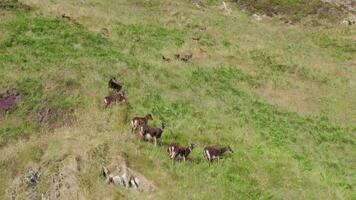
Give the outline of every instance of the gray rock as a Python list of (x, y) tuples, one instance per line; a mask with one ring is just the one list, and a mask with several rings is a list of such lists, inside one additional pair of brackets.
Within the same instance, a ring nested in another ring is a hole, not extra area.
[(118, 185), (122, 186), (127, 187), (125, 183), (125, 182), (124, 178), (118, 175), (116, 176), (111, 177), (112, 182), (116, 185)]
[(38, 184), (40, 180), (40, 177), (41, 175), (39, 170), (35, 170), (31, 168), (30, 168), (25, 178), (25, 180), (28, 186), (33, 186)]
[(126, 164), (115, 164), (108, 167), (102, 167), (102, 173), (103, 175), (106, 179), (106, 183), (109, 184), (113, 183), (112, 184), (128, 188), (134, 188), (138, 190), (139, 191), (153, 191), (154, 189), (154, 184), (146, 179), (145, 178), (144, 176), (126, 166)]
[(352, 16), (352, 17), (345, 18), (340, 24), (345, 27), (346, 27), (356, 24), (356, 17)]

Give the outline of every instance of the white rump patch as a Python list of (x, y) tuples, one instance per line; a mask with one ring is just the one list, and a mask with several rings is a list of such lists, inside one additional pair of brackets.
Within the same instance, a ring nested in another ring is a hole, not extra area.
[(150, 140), (153, 138), (150, 134), (146, 134), (145, 137), (145, 139)]

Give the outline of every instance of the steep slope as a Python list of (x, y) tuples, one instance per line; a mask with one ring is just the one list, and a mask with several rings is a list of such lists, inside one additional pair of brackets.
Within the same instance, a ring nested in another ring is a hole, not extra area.
[[(241, 11), (232, 3), (228, 4), (232, 10), (231, 16), (224, 15), (220, 1), (209, 1), (199, 8), (189, 1), (78, 1), (45, 1), (25, 0), (25, 4), (32, 7), (31, 11), (22, 10), (20, 5), (9, 11), (1, 10), (0, 39), (0, 91), (14, 88), (21, 94), (16, 106), (3, 116), (0, 123), (0, 143), (2, 155), (0, 161), (0, 193), (3, 200), (14, 191), (29, 167), (41, 167), (42, 175), (35, 192), (38, 197), (42, 194), (50, 196), (61, 173), (65, 175), (64, 182), (71, 186), (57, 198), (102, 199), (169, 199), (268, 199), (354, 199), (355, 181), (355, 136), (356, 110), (353, 104), (356, 100), (355, 27), (341, 28), (327, 22), (322, 26), (314, 27), (306, 22), (292, 26), (287, 26), (277, 18), (267, 18), (260, 22), (253, 21), (249, 15)], [(123, 159), (133, 168), (155, 183), (157, 190), (150, 193), (143, 193), (106, 184), (100, 173), (101, 166)], [(167, 125), (162, 140), (162, 147), (156, 148), (130, 133), (129, 121), (131, 117), (148, 113), (153, 112), (155, 126), (164, 121)], [(103, 97), (108, 96), (107, 81), (112, 76), (117, 76), (128, 92), (129, 104), (117, 105), (110, 109), (103, 110)], [(189, 162), (173, 166), (168, 158), (165, 146), (170, 142), (197, 143), (198, 147), (190, 156)], [(202, 156), (203, 147), (210, 144), (231, 145), (235, 153), (224, 158), (221, 164), (208, 167)], [(187, 62), (173, 60), (174, 54), (192, 52), (193, 58)], [(81, 170), (76, 170), (76, 160), (82, 157), (85, 167)], [(18, 190), (18, 196), (26, 197), (30, 190)], [(173, 59), (169, 64), (162, 59), (162, 55)], [(62, 14), (70, 16), (71, 20), (61, 18)]]

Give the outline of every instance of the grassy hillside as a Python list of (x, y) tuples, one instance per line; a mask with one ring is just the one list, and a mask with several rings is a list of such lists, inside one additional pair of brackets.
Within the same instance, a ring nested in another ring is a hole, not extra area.
[[(199, 8), (189, 1), (90, 0), (86, 1), (66, 0), (23, 0), (23, 4), (10, 1), (9, 5), (0, 7), (0, 94), (11, 88), (21, 93), (16, 107), (0, 117), (0, 199), (7, 199), (29, 167), (41, 167), (41, 181), (36, 189), (37, 199), (53, 190), (56, 177), (63, 172), (73, 193), (61, 193), (60, 199), (355, 199), (356, 165), (355, 155), (356, 117), (356, 43), (355, 26), (344, 28), (332, 21), (325, 21), (313, 16), (302, 17), (300, 23), (289, 27), (276, 17), (256, 22), (234, 2), (227, 2), (233, 13), (227, 16), (221, 8), (221, 1), (207, 1)], [(100, 173), (100, 167), (122, 158), (133, 168), (154, 182), (157, 188), (155, 192), (143, 193), (106, 184)], [(154, 118), (152, 125), (158, 125), (162, 120), (168, 124), (162, 138), (162, 147), (155, 148), (152, 144), (140, 141), (130, 131), (129, 121), (134, 116), (152, 113)], [(107, 82), (111, 76), (116, 76), (128, 92), (129, 104), (119, 105), (103, 110), (103, 98), (108, 95)], [(198, 144), (186, 163), (171, 164), (166, 152), (166, 145), (173, 142)], [(220, 164), (209, 167), (201, 155), (203, 147), (212, 144), (232, 146), (234, 153), (224, 158)], [(191, 52), (194, 58), (187, 62), (180, 61), (164, 62), (162, 56), (173, 58), (175, 53)], [(83, 158), (86, 167), (80, 171), (75, 170), (75, 159), (78, 155)], [(29, 194), (22, 190), (18, 196), (23, 199)], [(72, 16), (72, 20), (62, 19), (61, 14)], [(321, 25), (313, 26), (312, 20), (319, 20)]]

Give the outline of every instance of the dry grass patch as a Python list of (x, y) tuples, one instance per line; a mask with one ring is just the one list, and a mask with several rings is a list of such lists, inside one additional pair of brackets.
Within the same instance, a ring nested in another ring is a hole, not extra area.
[[(304, 116), (310, 115), (317, 114), (322, 106), (318, 100), (318, 95), (320, 99), (320, 96), (315, 93), (311, 92), (309, 93), (313, 93), (313, 96), (304, 93), (299, 90), (288, 89), (284, 89), (280, 88), (274, 86), (273, 83), (270, 82), (256, 90), (256, 94), (260, 96), (272, 104), (277, 105), (283, 108), (291, 111), (296, 112)], [(318, 92), (316, 89), (314, 92)]]
[[(231, 16), (225, 16), (216, 2), (211, 1), (202, 9), (198, 9), (189, 1), (164, 2), (160, 0), (148, 1), (120, 1), (110, 0), (96, 1), (56, 0), (52, 1), (26, 0), (38, 10), (12, 23), (24, 25), (8, 41), (9, 47), (4, 47), (6, 62), (3, 69), (7, 72), (3, 83), (7, 84), (20, 79), (18, 74), (24, 73), (21, 66), (27, 67), (26, 77), (21, 80), (19, 86), (25, 87), (27, 91), (35, 91), (38, 85), (45, 94), (52, 93), (46, 98), (37, 98), (36, 93), (30, 93), (29, 99), (23, 107), (35, 105), (41, 110), (41, 101), (54, 98), (76, 91), (77, 96), (61, 101), (60, 105), (74, 107), (75, 124), (20, 138), (3, 147), (6, 159), (0, 161), (0, 189), (7, 189), (15, 178), (24, 174), (28, 166), (44, 166), (44, 175), (38, 191), (50, 196), (58, 191), (64, 198), (103, 199), (229, 199), (234, 198), (249, 199), (288, 198), (343, 199), (352, 195), (352, 145), (354, 141), (351, 131), (338, 123), (314, 116), (324, 109), (337, 107), (324, 104), (339, 94), (335, 90), (348, 91), (345, 82), (333, 86), (335, 76), (345, 76), (345, 71), (330, 77), (331, 82), (320, 81), (327, 72), (316, 69), (345, 63), (351, 49), (342, 40), (321, 41), (321, 45), (327, 45), (328, 50), (309, 43), (308, 36), (310, 29), (304, 27), (286, 28), (273, 18), (262, 22), (253, 22), (247, 14), (234, 10)], [(105, 179), (100, 175), (101, 167), (122, 159), (133, 169), (143, 175), (157, 186), (156, 192), (146, 193), (105, 184)], [(154, 120), (149, 125), (156, 126), (161, 120), (168, 123), (162, 139), (163, 147), (153, 147), (150, 143), (139, 140), (135, 134), (131, 134), (129, 122), (133, 116), (141, 116), (152, 111)], [(129, 105), (116, 105), (109, 109), (103, 109), (103, 98), (110, 93), (106, 85), (110, 77), (115, 75), (128, 91)], [(190, 142), (200, 144), (189, 157), (189, 162), (172, 165), (167, 155), (166, 145), (172, 142), (178, 142), (185, 145)], [(221, 164), (209, 167), (202, 156), (203, 147), (212, 144), (231, 145), (236, 153), (223, 159)], [(187, 51), (193, 52), (193, 59), (187, 62), (175, 61), (168, 63), (162, 61), (161, 54), (175, 55)], [(5, 124), (0, 123), (5, 129), (23, 121), (21, 117), (14, 117)], [(108, 28), (110, 41), (97, 34), (103, 27)], [(74, 16), (74, 21), (60, 18), (62, 11)], [(296, 75), (288, 72), (294, 67), (303, 67)], [(37, 38), (33, 33), (48, 39), (45, 43)], [(27, 60), (22, 59), (22, 55), (33, 55)], [(204, 32), (198, 29), (203, 26), (209, 27)], [(191, 40), (197, 36), (202, 36), (199, 41)], [(30, 157), (25, 151), (29, 149), (33, 152)], [(206, 54), (200, 53), (200, 48), (207, 50)], [(340, 99), (336, 100), (341, 104), (348, 102)], [(43, 11), (46, 17), (36, 15)], [(24, 127), (16, 132), (23, 133)], [(249, 55), (255, 50), (255, 57)], [(330, 58), (323, 61), (322, 56)], [(89, 33), (88, 28), (96, 33)]]

